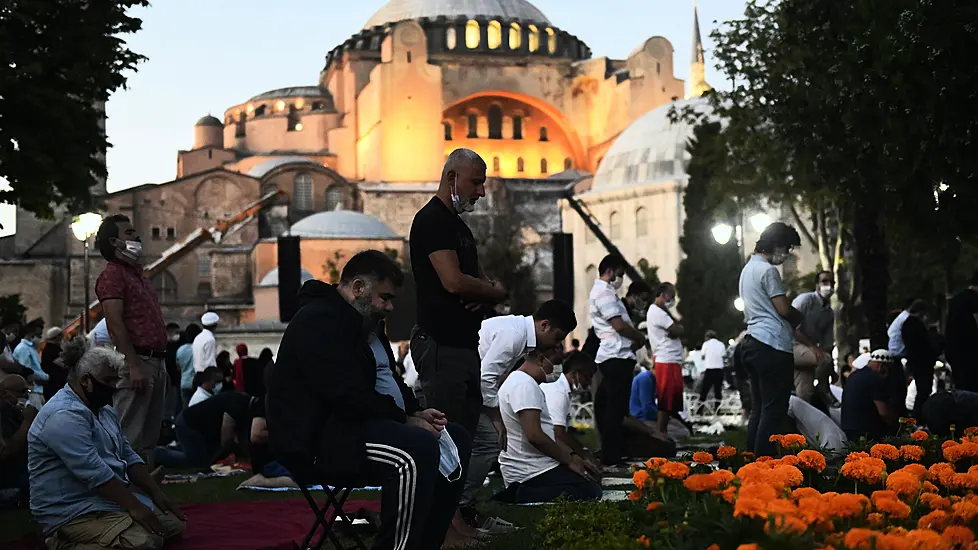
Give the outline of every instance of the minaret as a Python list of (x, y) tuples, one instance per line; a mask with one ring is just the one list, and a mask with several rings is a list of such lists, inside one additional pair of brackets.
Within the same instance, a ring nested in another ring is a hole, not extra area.
[(694, 0), (694, 20), (692, 57), (690, 71), (688, 97), (700, 97), (707, 91), (712, 90), (712, 87), (705, 81), (705, 61), (698, 17), (697, 1)]

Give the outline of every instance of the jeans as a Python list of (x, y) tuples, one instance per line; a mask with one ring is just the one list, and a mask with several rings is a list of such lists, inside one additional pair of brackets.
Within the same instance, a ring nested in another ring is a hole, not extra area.
[(743, 360), (750, 379), (752, 408), (748, 426), (747, 447), (753, 451), (756, 456), (775, 456), (776, 449), (775, 444), (769, 441), (771, 435), (784, 433), (787, 423), (789, 402), (794, 383), (794, 366), (792, 353), (777, 350), (749, 336), (743, 342)]
[(528, 503), (551, 502), (562, 496), (572, 500), (599, 500), (602, 495), (602, 488), (598, 483), (588, 480), (574, 472), (565, 466), (561, 465), (548, 471), (533, 477), (517, 485), (514, 495), (516, 503)]
[(164, 447), (156, 447), (154, 456), (157, 463), (163, 466), (173, 468), (203, 468), (209, 466), (211, 457), (205, 436), (187, 424), (181, 414), (175, 420), (175, 431), (180, 448)]
[(498, 461), (498, 457), (501, 450), (498, 443), (498, 434), (488, 415), (483, 413), (480, 418), (472, 444), (472, 451), (464, 488), (460, 503), (464, 507), (470, 507), (475, 505), (477, 493), (482, 487), (494, 463)]
[(602, 378), (594, 400), (595, 420), (598, 425), (601, 443), (601, 462), (606, 465), (615, 465), (623, 461), (625, 435), (623, 422), (629, 411), (629, 401), (635, 364), (634, 359), (610, 359), (598, 365)]

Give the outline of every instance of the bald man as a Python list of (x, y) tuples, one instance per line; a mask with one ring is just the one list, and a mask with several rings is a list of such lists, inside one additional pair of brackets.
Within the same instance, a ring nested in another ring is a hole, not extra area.
[(29, 392), (29, 385), (21, 375), (12, 374), (0, 376), (0, 439), (0, 479), (0, 489), (16, 488), (26, 492), (29, 484), (27, 461), (27, 433), (34, 419), (38, 413), (37, 409), (27, 403)]

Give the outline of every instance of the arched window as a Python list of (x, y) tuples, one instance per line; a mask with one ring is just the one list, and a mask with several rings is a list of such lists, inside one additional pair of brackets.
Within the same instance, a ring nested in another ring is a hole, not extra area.
[(549, 141), (548, 134), (548, 130), (546, 126), (541, 126), (540, 129), (540, 134), (539, 141), (544, 142), (545, 142)]
[(547, 159), (543, 158), (540, 163), (540, 170), (541, 174), (547, 174), (548, 172), (548, 166)]
[(515, 23), (510, 24), (509, 35), (509, 46), (511, 50), (517, 50), (521, 48), (522, 42), (522, 32), (519, 24)]
[(525, 170), (525, 166), (524, 159), (521, 157), (517, 159), (517, 172), (522, 174)]
[(513, 116), (513, 140), (523, 140), (523, 116)]
[(333, 184), (327, 188), (325, 196), (325, 210), (328, 211), (342, 210), (345, 205), (346, 194), (343, 185), (339, 184)]
[(158, 298), (159, 302), (165, 304), (177, 301), (177, 282), (173, 275), (167, 271), (163, 271), (155, 276), (152, 281), (153, 288)]
[(564, 171), (573, 169), (573, 163), (572, 159), (568, 158), (565, 158), (564, 163)]
[(456, 29), (453, 27), (449, 27), (446, 31), (446, 37), (445, 35), (446, 43), (446, 48), (449, 50), (455, 50), (457, 44), (457, 40)]
[(469, 114), (467, 118), (467, 123), (468, 129), (467, 138), (478, 138), (478, 116), (475, 114)]
[(620, 214), (617, 212), (611, 212), (609, 219), (609, 238), (613, 240), (621, 238), (621, 223)]
[(300, 173), (295, 176), (293, 194), (293, 205), (296, 210), (307, 212), (314, 210), (313, 195), (313, 185), (312, 176), (307, 173)]
[[(586, 288), (589, 293), (594, 284), (597, 278), (597, 269), (595, 265), (591, 264), (592, 265), (588, 265), (585, 271), (585, 278)], [(589, 230), (587, 234), (591, 234)]]
[(493, 170), (494, 174), (498, 174), (500, 171), (501, 164), (500, 159), (498, 156), (494, 156), (493, 159)]
[(489, 139), (502, 139), (502, 110), (500, 106), (496, 105), (489, 106), (488, 115), (488, 125)]
[(474, 20), (469, 20), (466, 26), (465, 40), (467, 48), (472, 49), (478, 48), (481, 40), (481, 31), (479, 23)]
[(642, 237), (648, 235), (648, 213), (646, 209), (642, 207), (636, 209), (635, 217), (636, 215), (636, 237)]
[(502, 42), (502, 31), (501, 24), (497, 21), (490, 21), (487, 28), (487, 43), (489, 48), (494, 50), (499, 48)]
[(534, 25), (529, 25), (528, 28), (530, 33), (529, 36), (529, 52), (535, 52), (539, 50), (540, 42), (540, 34), (538, 28)]
[(557, 37), (554, 30), (550, 27), (546, 28), (547, 38), (547, 44), (548, 52), (552, 55), (556, 53), (557, 49)]
[(447, 141), (453, 141), (452, 132), (452, 127), (451, 123), (446, 121), (447, 122), (443, 122), (444, 134), (444, 139)]

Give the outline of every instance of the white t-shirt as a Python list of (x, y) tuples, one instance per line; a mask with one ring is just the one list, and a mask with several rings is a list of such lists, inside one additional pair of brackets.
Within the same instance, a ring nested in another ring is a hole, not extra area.
[(613, 286), (602, 279), (596, 279), (589, 295), (589, 314), (593, 328), (600, 342), (595, 361), (601, 363), (611, 359), (635, 359), (635, 352), (631, 349), (632, 340), (618, 333), (611, 325), (610, 320), (618, 316), (627, 324), (633, 324), (625, 306), (622, 302)]
[(682, 364), (684, 356), (682, 343), (679, 339), (669, 337), (667, 331), (674, 323), (673, 319), (661, 308), (654, 303), (648, 308), (647, 319), (647, 329), (652, 350), (656, 363), (671, 363)]
[(518, 414), (521, 411), (531, 409), (539, 410), (542, 431), (553, 440), (554, 427), (550, 417), (544, 393), (534, 378), (520, 370), (515, 370), (503, 383), (498, 393), (500, 413), (507, 433), (507, 449), (499, 454), (499, 463), (504, 482), (507, 487), (514, 483), (520, 483), (560, 466), (557, 461), (541, 452), (529, 442), (523, 431)]
[(192, 396), (188, 403), (188, 407), (195, 405), (214, 396), (202, 387), (198, 386), (195, 392)]
[(706, 369), (724, 369), (724, 357), (726, 353), (726, 347), (717, 339), (713, 338), (703, 343), (702, 353)]
[(554, 426), (559, 426), (568, 427), (570, 421), (571, 397), (571, 388), (566, 376), (562, 374), (556, 382), (540, 384), (540, 388), (544, 393), (549, 415)]

